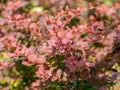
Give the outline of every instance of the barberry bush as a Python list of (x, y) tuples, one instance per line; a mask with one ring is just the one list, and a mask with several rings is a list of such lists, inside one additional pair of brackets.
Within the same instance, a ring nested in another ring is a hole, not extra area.
[(106, 1), (98, 0), (64, 0), (1, 0), (0, 3), (0, 89), (3, 90), (119, 90), (120, 72), (120, 10), (120, 5), (119, 1), (115, 0), (104, 0)]

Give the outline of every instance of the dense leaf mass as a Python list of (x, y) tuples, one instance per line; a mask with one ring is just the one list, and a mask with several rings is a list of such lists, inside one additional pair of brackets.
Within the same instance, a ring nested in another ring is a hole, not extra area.
[(119, 75), (120, 77), (120, 15), (120, 2), (116, 0), (103, 0), (105, 1), (97, 0), (1, 0), (0, 3), (0, 89), (5, 90), (111, 90), (111, 88), (116, 88), (113, 90), (119, 90), (116, 85), (120, 80)]

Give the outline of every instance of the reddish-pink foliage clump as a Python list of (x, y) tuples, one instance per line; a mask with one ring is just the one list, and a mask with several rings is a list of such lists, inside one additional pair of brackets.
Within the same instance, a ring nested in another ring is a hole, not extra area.
[[(63, 11), (62, 9), (58, 9), (55, 16), (45, 13), (43, 15), (39, 14), (37, 16), (29, 14), (30, 15), (26, 15), (19, 13), (14, 12), (21, 8), (28, 3), (21, 0), (15, 1), (10, 1), (3, 7), (4, 9), (2, 12), (3, 18), (0, 19), (0, 52), (5, 51), (9, 57), (11, 59), (15, 60), (13, 67), (17, 61), (22, 57), (22, 64), (26, 66), (34, 66), (38, 69), (35, 73), (35, 77), (40, 78), (34, 82), (32, 82), (30, 88), (34, 90), (38, 90), (36, 88), (42, 87), (46, 86), (52, 82), (58, 82), (62, 81), (67, 83), (71, 82), (75, 82), (78, 80), (90, 80), (90, 84), (99, 89), (105, 87), (106, 83), (108, 84), (115, 81), (115, 80), (119, 74), (118, 72), (116, 75), (114, 71), (110, 76), (106, 74), (108, 68), (112, 71), (112, 66), (119, 62), (120, 54), (120, 26), (119, 27), (120, 21), (120, 17), (116, 15), (117, 10), (116, 7), (108, 7), (103, 5), (96, 7), (93, 5), (87, 8), (80, 7), (76, 9), (71, 9), (67, 7)], [(80, 21), (75, 25), (71, 25), (72, 20), (81, 20), (86, 17), (86, 13), (87, 13), (96, 8), (95, 15), (89, 15), (88, 21)], [(4, 70), (2, 69), (12, 66), (5, 62), (0, 62), (0, 70)], [(108, 20), (100, 19), (105, 15), (109, 17), (113, 17), (114, 21), (113, 23)], [(56, 0), (50, 0), (49, 3), (53, 5), (57, 2), (60, 0), (54, 1)], [(60, 66), (60, 62), (64, 63), (64, 69)], [(103, 82), (100, 87), (98, 84), (99, 82)], [(72, 0), (68, 0), (70, 4)], [(60, 58), (60, 57), (62, 57), (62, 62)]]

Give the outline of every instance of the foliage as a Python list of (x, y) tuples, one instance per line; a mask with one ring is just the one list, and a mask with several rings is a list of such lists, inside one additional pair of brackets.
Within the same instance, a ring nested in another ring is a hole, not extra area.
[(0, 89), (7, 90), (106, 90), (115, 87), (115, 90), (117, 90), (116, 86), (119, 86), (120, 76), (120, 22), (120, 18), (119, 13), (120, 9), (119, 5), (120, 5), (119, 1), (115, 0), (103, 0), (105, 1), (97, 0), (2, 0), (0, 3)]

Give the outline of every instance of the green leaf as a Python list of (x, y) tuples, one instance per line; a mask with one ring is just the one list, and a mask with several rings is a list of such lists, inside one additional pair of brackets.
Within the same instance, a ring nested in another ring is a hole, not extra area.
[(104, 0), (104, 4), (108, 6), (112, 6), (113, 4), (112, 0)]
[(62, 55), (58, 55), (58, 53), (56, 56), (58, 60), (64, 60), (65, 58), (66, 57)]
[(71, 19), (71, 20), (68, 25), (70, 27), (75, 26), (80, 22), (79, 18), (75, 18)]
[(19, 38), (19, 39), (22, 44), (26, 44), (27, 42), (27, 47), (34, 46), (35, 46), (35, 42), (31, 40), (29, 40), (25, 38)]
[(58, 68), (62, 69), (63, 71), (65, 68), (65, 64), (64, 59), (65, 61), (65, 56), (60, 55), (56, 55), (56, 57), (58, 60), (57, 65), (58, 63)]
[(0, 82), (0, 88), (2, 88), (8, 85), (8, 78), (6, 78), (1, 81)]
[(18, 80), (14, 82), (13, 85), (15, 87), (16, 87), (20, 84), (20, 80), (19, 82)]
[(76, 82), (75, 88), (79, 90), (79, 89), (86, 90), (98, 90), (95, 88), (91, 85), (90, 86), (89, 80), (80, 80)]
[(46, 87), (45, 90), (64, 90), (63, 85), (64, 87), (64, 83), (62, 82), (51, 82), (51, 84)]
[(84, 33), (86, 34), (82, 34), (81, 37), (82, 38), (86, 37), (88, 34), (89, 33)]
[(0, 53), (0, 61), (10, 61), (11, 60), (9, 56), (8, 58), (8, 56), (5, 52), (1, 52), (3, 53)]
[(95, 15), (96, 11), (96, 8), (92, 8), (94, 9), (90, 9), (87, 13), (88, 17), (90, 17), (92, 15), (97, 16)]
[(3, 18), (2, 14), (0, 14), (0, 18)]
[(103, 44), (99, 42), (95, 42), (93, 45), (93, 47), (98, 48), (103, 48), (105, 46)]
[(37, 7), (33, 7), (30, 11), (30, 13), (39, 12), (43, 12), (44, 10), (45, 9), (41, 6)]
[(21, 85), (24, 87), (31, 84), (33, 82), (37, 80), (39, 78), (35, 77), (35, 73), (37, 70), (36, 66), (34, 65), (30, 66), (26, 66), (22, 64), (22, 60), (18, 60), (16, 63), (16, 70), (19, 72), (21, 73), (19, 73), (22, 77)]

